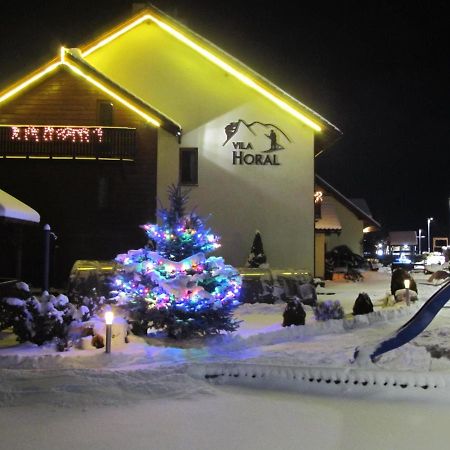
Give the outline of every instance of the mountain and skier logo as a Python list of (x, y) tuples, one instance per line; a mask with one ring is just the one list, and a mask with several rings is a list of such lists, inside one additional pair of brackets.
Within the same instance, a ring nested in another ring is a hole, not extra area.
[(224, 147), (231, 139), (241, 141), (248, 140), (249, 134), (253, 135), (256, 139), (262, 136), (269, 140), (269, 142), (263, 140), (268, 144), (261, 144), (266, 146), (266, 149), (261, 151), (263, 153), (269, 153), (285, 149), (285, 145), (291, 142), (287, 135), (278, 127), (272, 124), (256, 121), (249, 123), (241, 119), (239, 120), (228, 124), (224, 129), (227, 138), (223, 144)]

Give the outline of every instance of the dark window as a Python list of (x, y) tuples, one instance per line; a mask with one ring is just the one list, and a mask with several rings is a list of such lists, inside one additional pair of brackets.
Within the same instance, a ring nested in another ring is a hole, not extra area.
[(103, 126), (112, 126), (113, 124), (113, 105), (111, 102), (105, 101), (98, 101), (98, 125)]
[(191, 185), (198, 185), (198, 148), (180, 148), (180, 159), (179, 163), (180, 167), (180, 184)]

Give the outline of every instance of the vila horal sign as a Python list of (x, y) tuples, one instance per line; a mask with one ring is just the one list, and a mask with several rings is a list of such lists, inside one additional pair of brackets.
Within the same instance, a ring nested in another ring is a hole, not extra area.
[(291, 142), (285, 133), (278, 127), (272, 124), (264, 123), (257, 121), (248, 123), (240, 118), (238, 121), (229, 123), (224, 129), (226, 135), (226, 139), (222, 146), (232, 149), (232, 161), (233, 165), (269, 165), (276, 166), (280, 165), (279, 152), (285, 149), (287, 145)]

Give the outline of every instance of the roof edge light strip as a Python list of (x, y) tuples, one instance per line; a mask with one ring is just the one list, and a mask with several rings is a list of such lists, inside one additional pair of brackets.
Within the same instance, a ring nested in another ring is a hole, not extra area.
[(145, 113), (104, 85), (85, 73), (74, 65), (68, 62), (65, 58), (65, 48), (61, 46), (60, 53), (60, 60), (50, 65), (7, 92), (0, 97), (0, 103), (4, 102), (43, 77), (56, 69), (62, 65), (66, 66), (76, 74), (95, 86), (137, 114), (156, 127), (160, 127), (162, 123)]
[(129, 31), (140, 24), (150, 19), (150, 15), (144, 15), (123, 28), (121, 28), (116, 32), (107, 37), (88, 49), (82, 53), (82, 56), (85, 57), (97, 50), (98, 48), (102, 47), (122, 35)]
[(1, 103), (10, 98), (36, 81), (40, 79), (49, 73), (55, 70), (62, 62), (56, 62), (47, 67), (33, 76), (29, 78), (14, 88), (10, 90), (0, 97), (0, 103)]
[(207, 50), (194, 42), (183, 34), (150, 14), (146, 14), (130, 24), (107, 37), (93, 46), (83, 52), (83, 57), (87, 56), (99, 48), (105, 45), (147, 20), (149, 20), (156, 24), (162, 29), (197, 52), (210, 61), (245, 84), (258, 92), (281, 108), (313, 129), (318, 132), (322, 131), (321, 127), (313, 121), (292, 107), (284, 101), (267, 90), (253, 80)]

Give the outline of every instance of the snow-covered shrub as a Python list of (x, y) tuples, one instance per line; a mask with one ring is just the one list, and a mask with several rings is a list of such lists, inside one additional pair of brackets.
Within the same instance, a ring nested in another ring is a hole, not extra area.
[(55, 296), (44, 292), (40, 297), (30, 296), (24, 299), (13, 297), (8, 297), (0, 299), (0, 311), (7, 311), (8, 325), (11, 327), (19, 342), (30, 342), (40, 345), (52, 341), (56, 342), (58, 350), (64, 350), (68, 345), (68, 332), (70, 324), (74, 321), (82, 322), (90, 319), (91, 315), (89, 309), (85, 306), (78, 307), (70, 303), (68, 297), (62, 294)]
[(31, 296), (24, 300), (9, 297), (2, 300), (10, 309), (13, 315), (12, 324), (13, 331), (17, 336), (19, 342), (31, 342), (40, 345), (55, 338), (64, 339), (66, 338), (68, 326), (73, 319), (75, 307), (69, 303), (68, 298), (63, 295), (53, 296), (45, 292), (39, 297)]
[(114, 302), (113, 300), (105, 298), (104, 296), (93, 295), (89, 296), (83, 296), (73, 295), (69, 296), (71, 303), (81, 310), (82, 309), (89, 317), (97, 314), (104, 309), (105, 306), (116, 302)]
[(418, 296), (416, 292), (410, 289), (408, 290), (404, 289), (400, 289), (395, 292), (395, 299), (397, 303), (400, 302), (405, 302), (405, 304), (408, 300), (408, 297), (410, 302), (415, 302), (418, 300)]
[(316, 321), (326, 321), (332, 319), (342, 319), (344, 316), (344, 311), (339, 301), (326, 300), (328, 301), (319, 302), (313, 309)]
[(21, 282), (17, 282), (17, 283), (5, 285), (0, 289), (0, 331), (7, 328), (11, 327), (15, 311), (13, 307), (5, 301), (1, 301), (4, 298), (15, 298), (19, 301), (27, 298), (30, 296), (29, 287), (26, 283)]

